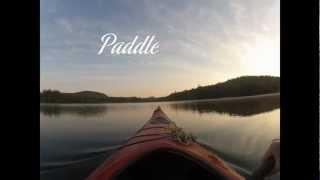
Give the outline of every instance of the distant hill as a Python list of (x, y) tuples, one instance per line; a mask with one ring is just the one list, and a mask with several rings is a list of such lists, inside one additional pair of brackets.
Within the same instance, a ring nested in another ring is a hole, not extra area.
[(40, 94), (40, 102), (49, 103), (101, 103), (105, 102), (108, 97), (108, 96), (102, 93), (91, 91), (84, 91), (72, 93), (64, 93), (54, 90), (45, 90), (41, 93)]
[(195, 88), (196, 89), (186, 90), (181, 92), (177, 92), (173, 93), (166, 97), (167, 100), (186, 100), (203, 99), (207, 99), (225, 97), (231, 97), (246, 96), (262, 94), (274, 93), (280, 91), (280, 78), (271, 76), (243, 76), (234, 79), (230, 79), (230, 80), (212, 85)]
[(130, 97), (111, 97), (106, 95), (102, 93), (91, 91), (84, 91), (73, 93), (63, 93), (56, 90), (45, 90), (40, 93), (40, 102), (43, 103), (110, 103), (133, 102), (142, 102), (165, 101), (190, 100), (201, 99), (208, 99), (226, 97), (234, 97), (256, 95), (262, 94), (275, 93), (280, 91), (280, 78), (271, 76), (244, 76), (233, 79), (212, 85), (200, 87), (188, 90), (173, 93), (165, 97), (152, 97), (148, 98)]
[(45, 90), (42, 92), (40, 92), (40, 102), (43, 103), (114, 103), (135, 102), (148, 102), (155, 101), (158, 99), (153, 97), (149, 98), (127, 97), (110, 97), (104, 94), (99, 92), (89, 91), (84, 91), (72, 93), (64, 93), (57, 90)]

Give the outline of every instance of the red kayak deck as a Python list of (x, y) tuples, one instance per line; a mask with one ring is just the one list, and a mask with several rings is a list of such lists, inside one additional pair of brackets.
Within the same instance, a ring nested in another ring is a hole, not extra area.
[(196, 160), (204, 164), (210, 168), (220, 173), (225, 179), (236, 180), (243, 180), (244, 178), (237, 173), (224, 162), (214, 154), (203, 147), (196, 142), (191, 140), (186, 143), (179, 142), (173, 138), (169, 127), (172, 122), (160, 108), (157, 108), (154, 112), (150, 120), (132, 137), (125, 143), (113, 154), (99, 167), (86, 179), (91, 180), (110, 180), (117, 174), (124, 169), (131, 163), (136, 161), (145, 156), (145, 155), (158, 150), (177, 152)]

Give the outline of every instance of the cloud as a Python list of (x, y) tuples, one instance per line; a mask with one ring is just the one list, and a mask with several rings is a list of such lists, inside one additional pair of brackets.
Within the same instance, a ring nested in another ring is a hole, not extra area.
[[(256, 47), (262, 47), (261, 43), (268, 39), (269, 44), (275, 44), (274, 51), (278, 50), (279, 34), (279, 2), (275, 0), (207, 0), (193, 1), (189, 0), (175, 1), (165, 0), (161, 1), (151, 0), (112, 0), (108, 1), (96, 0), (89, 1), (83, 0), (68, 0), (64, 1), (54, 0), (41, 0), (41, 30), (40, 34), (41, 56), (41, 76), (45, 76), (42, 87), (58, 88), (68, 90), (78, 87), (93, 87), (111, 90), (106, 94), (118, 94), (125, 91), (121, 89), (122, 85), (139, 79), (140, 87), (132, 87), (136, 93), (140, 88), (150, 89), (153, 79), (158, 79), (159, 92), (146, 95), (164, 95), (170, 93), (173, 87), (181, 89), (193, 87), (199, 83), (212, 83), (243, 74), (258, 73), (247, 64), (254, 59), (253, 55), (249, 56), (246, 54)], [(160, 42), (160, 54), (153, 56), (113, 56), (109, 54), (96, 55), (100, 45), (100, 36), (108, 32), (115, 32), (122, 41), (131, 40), (136, 34), (142, 38), (154, 33)], [(278, 59), (260, 61), (266, 64), (270, 62), (275, 63)], [(108, 78), (118, 83), (105, 84)], [(140, 89), (144, 93), (127, 95), (143, 95), (147, 90)], [(170, 82), (171, 87), (166, 86), (166, 82)], [(64, 77), (56, 75), (64, 73)], [(273, 49), (267, 52), (274, 53)], [(59, 87), (50, 87), (59, 84)], [(249, 61), (247, 57), (253, 57)], [(74, 82), (69, 85), (67, 82)], [(257, 38), (262, 40), (257, 42)]]
[(58, 18), (60, 19), (56, 19), (56, 22), (58, 26), (60, 26), (65, 30), (71, 33), (73, 32), (73, 30), (72, 26), (68, 21), (67, 19), (63, 18)]

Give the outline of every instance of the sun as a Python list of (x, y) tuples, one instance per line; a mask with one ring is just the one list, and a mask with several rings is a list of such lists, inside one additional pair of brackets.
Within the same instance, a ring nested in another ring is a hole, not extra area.
[(260, 39), (254, 43), (250, 46), (248, 47), (247, 52), (244, 56), (244, 65), (246, 66), (246, 70), (250, 72), (250, 74), (269, 75), (280, 76), (280, 45), (279, 41), (275, 40), (265, 39)]

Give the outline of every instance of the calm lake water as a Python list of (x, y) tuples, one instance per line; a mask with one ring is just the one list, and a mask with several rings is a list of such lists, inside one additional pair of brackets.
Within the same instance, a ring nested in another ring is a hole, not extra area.
[[(168, 102), (142, 103), (102, 104), (40, 104), (40, 176), (42, 180), (74, 180), (83, 179), (112, 153), (114, 149), (131, 136), (151, 117), (153, 111), (159, 105), (167, 114), (171, 120), (175, 121), (177, 125), (194, 134), (198, 140), (208, 145), (221, 157), (237, 169), (243, 172), (250, 172), (256, 167), (265, 151), (271, 143), (272, 139), (279, 138), (280, 130), (280, 119), (279, 94), (273, 94), (244, 98), (192, 101)], [(272, 179), (279, 179), (279, 177), (275, 177)]]

